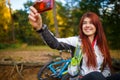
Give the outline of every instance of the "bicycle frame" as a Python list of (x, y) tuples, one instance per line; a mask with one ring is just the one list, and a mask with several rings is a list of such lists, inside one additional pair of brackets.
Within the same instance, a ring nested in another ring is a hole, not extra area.
[[(72, 59), (68, 59), (64, 60), (66, 59), (62, 59), (58, 61), (56, 61), (54, 62), (49, 65), (48, 67), (51, 71), (53, 74), (52, 75), (56, 77), (61, 78), (62, 76), (63, 75), (67, 73), (68, 72), (67, 69), (68, 66), (71, 60)], [(59, 64), (60, 64), (62, 65), (60, 67), (59, 65), (56, 69), (55, 66)]]

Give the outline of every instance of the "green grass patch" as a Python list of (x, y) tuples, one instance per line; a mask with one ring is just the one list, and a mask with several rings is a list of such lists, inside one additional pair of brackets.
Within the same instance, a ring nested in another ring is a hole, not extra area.
[[(19, 45), (17, 44), (16, 45), (12, 45), (12, 46), (15, 46), (15, 47), (8, 47), (8, 48), (0, 49), (0, 52), (5, 52), (5, 51), (44, 51), (45, 49), (46, 51), (51, 51), (51, 50), (54, 50), (45, 45), (42, 45), (42, 46), (35, 46), (35, 45), (34, 46), (31, 46), (26, 44), (19, 44)], [(17, 46), (17, 47), (16, 47)]]
[[(58, 52), (58, 50), (51, 49), (49, 46), (45, 45), (35, 46), (36, 45), (32, 46), (25, 44), (15, 44), (7, 45), (6, 43), (6, 46), (10, 46), (9, 47), (1, 49), (0, 48), (0, 52), (7, 52), (11, 51), (9, 52), (16, 51), (48, 51), (46, 52), (50, 51), (53, 51)], [(110, 50), (111, 56), (113, 58), (120, 59), (120, 50)], [(3, 44), (2, 46), (4, 47)]]

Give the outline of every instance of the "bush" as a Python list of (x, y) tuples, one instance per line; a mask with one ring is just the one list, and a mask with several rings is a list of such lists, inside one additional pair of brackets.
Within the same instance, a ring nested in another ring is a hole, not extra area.
[(0, 49), (12, 48), (16, 48), (20, 47), (20, 44), (18, 42), (17, 44), (13, 43), (9, 44), (11, 43), (0, 43)]

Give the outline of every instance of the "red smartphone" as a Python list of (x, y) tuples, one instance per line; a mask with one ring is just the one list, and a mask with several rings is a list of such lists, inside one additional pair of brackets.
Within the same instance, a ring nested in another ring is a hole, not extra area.
[(54, 4), (54, 0), (36, 0), (36, 1), (33, 5), (37, 10), (40, 14), (41, 13), (52, 9)]

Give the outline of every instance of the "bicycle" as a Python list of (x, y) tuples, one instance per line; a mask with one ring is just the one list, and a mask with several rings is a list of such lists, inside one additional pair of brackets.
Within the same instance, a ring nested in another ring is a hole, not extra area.
[[(60, 51), (60, 57), (58, 57), (45, 64), (40, 70), (38, 74), (38, 80), (67, 80), (70, 76), (68, 73), (67, 68), (71, 61), (71, 58), (65, 59), (64, 60), (61, 56), (63, 51)], [(69, 51), (70, 53), (72, 52), (70, 51)]]

